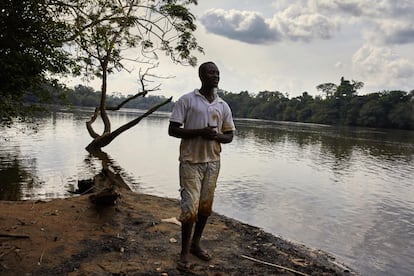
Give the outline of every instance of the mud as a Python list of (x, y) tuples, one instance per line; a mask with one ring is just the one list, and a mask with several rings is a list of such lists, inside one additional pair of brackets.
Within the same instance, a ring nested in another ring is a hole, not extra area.
[(179, 205), (177, 200), (164, 198), (124, 191), (114, 206), (97, 208), (91, 202), (88, 196), (76, 196), (65, 199), (57, 199), (46, 202), (40, 201), (22, 201), (16, 202), (0, 201), (0, 275), (7, 275), (358, 275), (345, 265), (335, 263), (335, 258), (324, 252), (293, 243), (267, 233), (260, 229), (214, 213), (209, 220), (201, 243), (214, 258), (208, 262), (202, 261), (193, 256), (190, 261), (194, 264), (190, 273), (182, 273), (176, 269), (176, 263), (180, 249), (180, 227), (174, 218), (179, 215)]

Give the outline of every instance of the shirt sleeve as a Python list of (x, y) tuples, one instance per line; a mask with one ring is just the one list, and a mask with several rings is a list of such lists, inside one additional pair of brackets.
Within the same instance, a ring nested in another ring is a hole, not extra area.
[(185, 120), (186, 108), (185, 102), (182, 96), (174, 105), (172, 111), (170, 118), (170, 122), (174, 122), (182, 124), (184, 124)]
[(231, 109), (227, 103), (225, 103), (224, 106), (223, 115), (223, 119), (222, 132), (233, 131), (235, 131), (236, 130), (232, 115)]

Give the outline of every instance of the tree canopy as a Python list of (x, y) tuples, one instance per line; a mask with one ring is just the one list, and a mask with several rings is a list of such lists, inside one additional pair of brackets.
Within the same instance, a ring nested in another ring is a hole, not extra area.
[[(196, 29), (195, 18), (187, 6), (198, 2), (194, 0), (181, 1), (176, 0), (79, 0), (75, 1), (63, 1), (62, 9), (66, 24), (70, 26), (71, 38), (71, 53), (79, 66), (79, 72), (88, 77), (98, 77), (101, 81), (101, 96), (99, 105), (96, 109), (94, 114), (87, 123), (87, 129), (93, 141), (88, 145), (87, 150), (100, 149), (108, 144), (120, 134), (138, 123), (139, 119), (113, 130), (106, 110), (117, 110), (136, 97), (143, 96), (152, 91), (158, 90), (159, 86), (147, 87), (151, 82), (150, 77), (155, 77), (149, 71), (158, 66), (158, 54), (163, 53), (169, 56), (173, 62), (196, 66), (197, 58), (191, 53), (202, 50), (193, 34)], [(140, 69), (136, 77), (139, 81), (140, 85), (138, 92), (115, 107), (107, 105), (108, 81), (108, 75), (124, 70), (131, 72), (134, 66), (131, 62), (139, 63)], [(99, 116), (104, 125), (103, 133), (97, 133), (92, 126)], [(168, 103), (171, 99), (161, 103), (157, 107)]]
[(324, 97), (319, 96), (313, 97), (306, 92), (299, 96), (290, 99), (282, 93), (277, 91), (262, 91), (255, 95), (251, 95), (247, 91), (243, 91), (238, 94), (231, 93), (224, 91), (220, 94), (230, 105), (235, 117), (286, 121), (315, 123), (333, 125), (355, 126), (389, 128), (414, 130), (414, 91), (408, 92), (396, 90), (390, 91), (383, 91), (360, 96), (356, 94), (363, 85), (363, 83), (359, 81), (351, 81), (341, 78), (339, 85), (332, 83), (319, 84), (316, 88), (324, 93)]
[(0, 9), (0, 93), (1, 97), (0, 106), (0, 123), (9, 125), (14, 117), (24, 118), (36, 110), (35, 105), (25, 105), (25, 99), (30, 96), (42, 101), (48, 100), (48, 95), (42, 88), (45, 83), (58, 84), (53, 74), (68, 73), (73, 64), (67, 55), (63, 47), (63, 41), (67, 33), (66, 25), (62, 22), (57, 21), (48, 0), (3, 0)]
[[(197, 61), (192, 51), (202, 51), (193, 34), (196, 27), (195, 18), (186, 6), (193, 4), (198, 4), (196, 0), (82, 0), (75, 1), (66, 0), (5, 0), (0, 8), (0, 80), (1, 86), (0, 119), (2, 123), (11, 122), (12, 118), (30, 116), (29, 110), (35, 110), (36, 105), (25, 106), (27, 97), (44, 100), (50, 97), (43, 85), (59, 85), (55, 74), (82, 74), (87, 77), (97, 77), (102, 79), (102, 101), (101, 114), (105, 119), (105, 102), (107, 86), (107, 75), (122, 70), (132, 71), (130, 61), (139, 62), (140, 66), (149, 64), (150, 69), (156, 67), (158, 55), (162, 52), (169, 56), (173, 62), (195, 65)], [(141, 86), (140, 90), (145, 94), (157, 88), (147, 88), (151, 74), (145, 69), (137, 77)]]

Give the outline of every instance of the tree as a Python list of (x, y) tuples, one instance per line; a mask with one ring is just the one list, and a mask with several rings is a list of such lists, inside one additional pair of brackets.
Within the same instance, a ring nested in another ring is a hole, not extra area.
[(238, 94), (234, 94), (226, 91), (222, 93), (219, 90), (219, 95), (231, 106), (233, 114), (233, 116), (238, 117), (244, 118), (249, 117), (250, 112), (253, 107), (255, 107), (251, 104), (252, 98), (251, 96), (250, 96), (248, 91), (242, 91)]
[(302, 95), (297, 97), (298, 102), (297, 107), (297, 116), (296, 120), (302, 122), (309, 122), (313, 112), (312, 109), (312, 105), (314, 101), (313, 97), (306, 92), (303, 92)]
[(0, 10), (0, 124), (11, 124), (13, 119), (17, 117), (24, 118), (31, 117), (32, 113), (38, 110), (36, 103), (26, 104), (26, 100), (29, 96), (38, 102), (47, 100), (51, 97), (43, 87), (43, 84), (56, 85), (57, 81), (53, 78), (54, 74), (70, 72), (73, 64), (62, 46), (68, 32), (64, 23), (56, 20), (49, 0), (3, 0)]
[(386, 113), (380, 101), (381, 93), (373, 93), (367, 96), (364, 104), (361, 108), (359, 112), (358, 125), (368, 127), (386, 127), (386, 123), (384, 119), (387, 118)]
[(282, 120), (283, 116), (283, 112), (287, 99), (281, 92), (277, 91), (269, 91), (265, 90), (267, 91), (262, 91), (257, 94), (254, 100), (254, 106), (249, 115), (254, 118), (258, 118), (272, 120)]
[(328, 98), (332, 97), (336, 91), (338, 87), (336, 84), (332, 83), (322, 83), (324, 84), (319, 84), (316, 88), (324, 93), (325, 93), (325, 97)]
[(354, 96), (357, 94), (357, 90), (361, 89), (363, 87), (364, 83), (359, 81), (352, 80), (352, 82), (348, 80), (345, 80), (342, 76), (340, 85), (338, 86), (334, 94), (337, 98), (347, 97), (349, 98)]
[[(316, 88), (320, 90), (326, 94), (326, 100), (324, 104), (328, 109), (329, 113), (322, 114), (320, 108), (314, 115), (314, 119), (321, 121), (324, 123), (335, 124), (350, 124), (355, 121), (355, 113), (352, 109), (351, 102), (352, 99), (357, 96), (357, 91), (363, 87), (364, 83), (359, 81), (352, 80), (352, 81), (347, 80), (343, 77), (341, 77), (339, 85), (331, 83), (326, 83), (318, 85)], [(352, 111), (352, 114), (348, 113)]]
[[(87, 129), (93, 141), (85, 148), (90, 151), (98, 150), (112, 142), (120, 134), (139, 123), (141, 119), (151, 114), (161, 106), (170, 102), (171, 98), (155, 106), (139, 117), (113, 131), (107, 112), (109, 110), (117, 110), (133, 99), (159, 89), (159, 85), (148, 89), (149, 77), (155, 77), (148, 72), (157, 66), (156, 60), (158, 51), (164, 52), (175, 62), (195, 66), (197, 59), (192, 55), (193, 51), (203, 51), (192, 34), (196, 29), (195, 18), (186, 7), (191, 4), (197, 4), (197, 0), (188, 0), (184, 1), (176, 0), (80, 0), (75, 2), (71, 1), (65, 1), (66, 23), (71, 25), (72, 34), (77, 62), (82, 65), (82, 73), (86, 76), (93, 76), (101, 78), (101, 94), (100, 103), (92, 117), (87, 123)], [(131, 61), (142, 64), (153, 64), (139, 71), (139, 79), (141, 86), (138, 93), (128, 98), (117, 106), (107, 107), (108, 75), (117, 71), (125, 70), (130, 71), (127, 64)], [(93, 124), (99, 115), (104, 125), (104, 131), (99, 135), (93, 128)]]

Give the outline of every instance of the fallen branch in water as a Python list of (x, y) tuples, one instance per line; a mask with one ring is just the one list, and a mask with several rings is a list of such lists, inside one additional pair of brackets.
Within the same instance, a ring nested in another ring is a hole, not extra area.
[(259, 263), (267, 265), (278, 268), (286, 270), (294, 273), (300, 275), (306, 276), (310, 276), (310, 275), (299, 271), (275, 264), (267, 262), (250, 257), (245, 255), (241, 255), (241, 257), (242, 257), (249, 260)]

